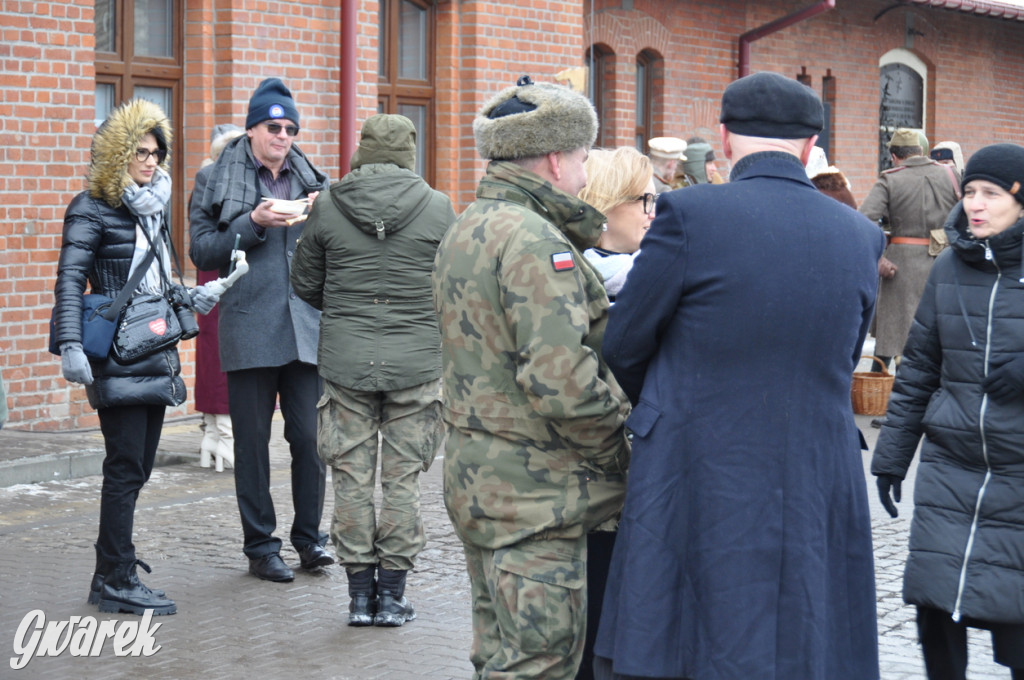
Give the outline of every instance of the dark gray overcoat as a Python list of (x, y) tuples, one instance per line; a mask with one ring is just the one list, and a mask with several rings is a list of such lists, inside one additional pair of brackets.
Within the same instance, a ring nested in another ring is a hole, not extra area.
[[(294, 361), (316, 365), (320, 313), (297, 296), (290, 283), (291, 260), (304, 226), (302, 222), (290, 227), (263, 230), (262, 234), (253, 229), (248, 214), (267, 192), (259, 182), (247, 136), (241, 136), (229, 143), (210, 172), (197, 174), (190, 210), (190, 256), (199, 270), (218, 270), (223, 277), (227, 273), (236, 236), (251, 268), (222, 297), (219, 306), (219, 336), (221, 368), (225, 371), (282, 366)], [(327, 177), (312, 167), (294, 145), (288, 157), (291, 175), (291, 198), (303, 198), (313, 192), (326, 190), (329, 185)], [(215, 186), (221, 177), (231, 177), (229, 186)]]
[(709, 680), (807, 679), (868, 680), (879, 677), (871, 531), (860, 445), (850, 399), (852, 375), (873, 313), (877, 284), (876, 264), (885, 244), (881, 231), (856, 211), (817, 191), (794, 155), (766, 151), (740, 159), (728, 184), (695, 186), (661, 195), (656, 217), (611, 315), (602, 351), (635, 406), (626, 424), (635, 433), (626, 501), (605, 598), (596, 652), (613, 660), (618, 674)]

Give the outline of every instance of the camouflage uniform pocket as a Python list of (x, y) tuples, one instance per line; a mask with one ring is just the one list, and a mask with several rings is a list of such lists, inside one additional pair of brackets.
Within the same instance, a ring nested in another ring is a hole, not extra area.
[(566, 655), (572, 654), (584, 634), (585, 598), (585, 564), (581, 556), (586, 539), (533, 539), (494, 552), (494, 582), (495, 611), (502, 638), (521, 652)]

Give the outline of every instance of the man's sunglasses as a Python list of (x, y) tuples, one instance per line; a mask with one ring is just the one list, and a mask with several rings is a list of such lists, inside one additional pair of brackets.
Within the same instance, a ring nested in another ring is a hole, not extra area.
[(282, 126), (281, 124), (273, 123), (263, 123), (269, 133), (276, 136), (284, 129), (289, 137), (295, 137), (299, 132), (299, 127), (294, 125)]

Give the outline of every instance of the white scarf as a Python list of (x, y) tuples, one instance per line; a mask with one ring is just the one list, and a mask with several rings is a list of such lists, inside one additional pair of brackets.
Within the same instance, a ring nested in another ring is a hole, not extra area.
[(170, 280), (170, 260), (168, 250), (163, 247), (162, 228), (171, 193), (171, 181), (169, 175), (158, 166), (151, 182), (142, 186), (133, 182), (126, 187), (122, 195), (123, 203), (137, 219), (135, 247), (129, 274), (129, 278), (145, 258), (150, 248), (150, 240), (157, 247), (157, 254), (135, 292), (159, 294), (163, 292), (163, 279)]

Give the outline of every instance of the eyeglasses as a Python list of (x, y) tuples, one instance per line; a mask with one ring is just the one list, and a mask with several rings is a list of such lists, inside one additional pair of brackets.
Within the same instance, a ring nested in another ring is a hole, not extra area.
[(642, 201), (642, 206), (645, 213), (650, 214), (654, 210), (657, 198), (658, 198), (659, 194), (647, 193), (642, 194), (644, 195), (638, 196), (626, 197), (632, 201)]
[(163, 163), (167, 155), (167, 151), (163, 149), (150, 150), (143, 148), (137, 148), (135, 155), (136, 160), (141, 163), (146, 163), (151, 156), (156, 158), (157, 163)]
[(267, 130), (272, 135), (279, 135), (279, 134), (283, 128), (286, 132), (289, 137), (295, 137), (299, 132), (299, 127), (294, 125), (282, 126), (281, 124), (273, 123), (263, 123)]

